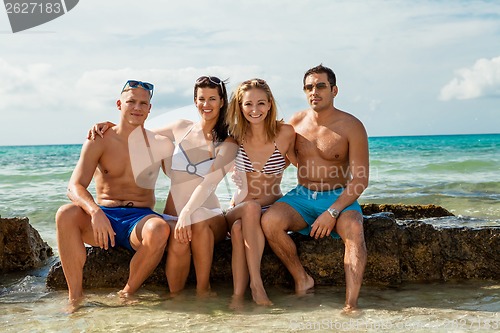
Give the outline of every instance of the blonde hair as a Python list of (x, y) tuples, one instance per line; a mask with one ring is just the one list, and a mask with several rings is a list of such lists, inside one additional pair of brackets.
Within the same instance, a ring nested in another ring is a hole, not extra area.
[(253, 89), (259, 89), (265, 92), (271, 105), (271, 107), (264, 121), (266, 130), (266, 141), (273, 141), (279, 133), (280, 125), (284, 121), (280, 120), (277, 120), (277, 106), (269, 86), (264, 80), (256, 78), (241, 83), (232, 95), (228, 110), (226, 117), (226, 123), (228, 126), (230, 134), (240, 143), (242, 143), (249, 124), (248, 120), (244, 116), (241, 108), (243, 95), (246, 92)]

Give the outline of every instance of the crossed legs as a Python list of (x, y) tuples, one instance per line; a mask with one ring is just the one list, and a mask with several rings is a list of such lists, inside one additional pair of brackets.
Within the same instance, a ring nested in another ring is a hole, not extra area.
[(261, 261), (265, 245), (265, 238), (260, 224), (261, 210), (261, 205), (253, 201), (248, 201), (240, 204), (235, 207), (226, 214), (226, 218), (230, 226), (231, 231), (232, 251), (232, 263), (234, 294), (234, 298), (242, 298), (249, 281), (253, 299), (258, 305), (270, 305), (272, 304), (268, 297), (263, 285), (261, 274)]

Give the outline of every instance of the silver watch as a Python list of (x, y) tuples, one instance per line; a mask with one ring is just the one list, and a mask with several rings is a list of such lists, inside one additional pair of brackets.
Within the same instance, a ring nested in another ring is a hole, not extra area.
[(340, 214), (340, 213), (337, 209), (333, 208), (329, 208), (328, 210), (327, 208), (328, 213), (334, 218), (337, 219)]

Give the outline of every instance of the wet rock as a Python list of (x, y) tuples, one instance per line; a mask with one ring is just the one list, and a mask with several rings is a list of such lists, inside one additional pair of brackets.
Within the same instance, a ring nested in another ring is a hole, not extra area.
[[(126, 249), (121, 247), (111, 248), (107, 250), (101, 249), (97, 247), (87, 247), (87, 260), (84, 268), (83, 281), (83, 285), (85, 289), (109, 287), (121, 288), (125, 285), (128, 279), (129, 269), (129, 264), (132, 257), (132, 253)], [(51, 267), (48, 274), (46, 283), (48, 287), (58, 289), (67, 287), (60, 260)], [(145, 284), (152, 285), (166, 285), (165, 264), (165, 255), (161, 263), (154, 272), (145, 282)]]
[(0, 272), (24, 271), (42, 266), (49, 257), (53, 256), (53, 252), (51, 247), (47, 243), (43, 241), (39, 234), (30, 224), (28, 218), (0, 218)]
[[(472, 279), (500, 279), (500, 227), (491, 227), (478, 229), (468, 228), (438, 228), (417, 220), (397, 220), (393, 212), (381, 212), (364, 216), (365, 239), (368, 252), (367, 264), (364, 276), (364, 284), (396, 285), (408, 281), (442, 281)], [(292, 237), (297, 246), (298, 254), (307, 272), (314, 278), (317, 285), (345, 285), (345, 280), (343, 260), (344, 246), (342, 240), (329, 238), (317, 240), (295, 233)], [(111, 287), (119, 288), (125, 284), (128, 277), (128, 265), (132, 254), (122, 249), (114, 249), (107, 251), (96, 248), (88, 248), (88, 257), (84, 272), (84, 288)], [(266, 244), (261, 267), (264, 285), (285, 285), (293, 288), (293, 281), (289, 273)], [(231, 241), (227, 240), (216, 245), (211, 276), (212, 282), (221, 282), (232, 283), (231, 262)], [(430, 217), (432, 211), (440, 215), (447, 211), (437, 206), (413, 206), (392, 205), (405, 219), (411, 210), (418, 216)], [(49, 273), (46, 285), (51, 288), (67, 288), (60, 265), (54, 265)], [(164, 260), (145, 284), (166, 286), (164, 267)], [(189, 281), (194, 284), (194, 272), (192, 267)], [(380, 211), (387, 209), (387, 204), (383, 207), (371, 208)]]
[(376, 213), (385, 212), (389, 212), (393, 213), (396, 219), (418, 219), (435, 217), (454, 216), (452, 213), (442, 207), (435, 205), (414, 205), (392, 204), (363, 204), (361, 205), (364, 215), (371, 215)]

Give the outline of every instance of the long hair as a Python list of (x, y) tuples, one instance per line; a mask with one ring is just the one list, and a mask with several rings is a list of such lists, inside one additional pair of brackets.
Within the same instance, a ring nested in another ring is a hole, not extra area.
[(271, 105), (271, 107), (265, 119), (266, 139), (268, 141), (273, 141), (279, 133), (280, 125), (283, 122), (277, 120), (277, 106), (270, 88), (264, 80), (255, 78), (241, 83), (232, 95), (226, 119), (226, 123), (229, 128), (229, 132), (239, 143), (243, 142), (246, 131), (249, 125), (248, 121), (244, 116), (242, 109), (242, 100), (244, 92), (254, 89), (259, 89), (265, 92)]
[(226, 86), (224, 81), (216, 77), (212, 76), (202, 76), (196, 80), (194, 87), (194, 98), (196, 101), (197, 95), (197, 88), (216, 88), (218, 91), (220, 97), (223, 101), (223, 105), (220, 109), (217, 121), (212, 131), (212, 141), (215, 143), (219, 143), (224, 141), (229, 135), (228, 127), (225, 121), (226, 116), (228, 108), (228, 99)]

